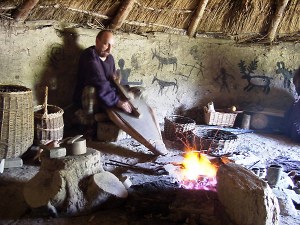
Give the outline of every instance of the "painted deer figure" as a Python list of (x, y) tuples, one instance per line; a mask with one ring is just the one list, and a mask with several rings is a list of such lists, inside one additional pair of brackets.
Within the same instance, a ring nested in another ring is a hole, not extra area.
[(152, 57), (152, 59), (157, 58), (159, 62), (158, 69), (161, 69), (162, 71), (163, 65), (167, 65), (172, 64), (173, 66), (173, 70), (177, 70), (177, 58), (175, 57), (163, 57), (159, 55), (156, 51), (156, 48), (153, 52), (153, 49), (151, 49), (153, 54)]
[(165, 81), (161, 80), (157, 78), (157, 74), (156, 74), (153, 79), (152, 81), (152, 85), (156, 80), (159, 86), (159, 90), (158, 94), (159, 92), (162, 96), (162, 92), (164, 88), (168, 87), (173, 86), (173, 92), (176, 88), (176, 94), (178, 90), (177, 79), (174, 78), (175, 82)]
[(293, 71), (291, 70), (287, 70), (289, 69), (285, 68), (285, 63), (281, 61), (282, 62), (277, 62), (277, 65), (276, 74), (282, 74), (284, 78), (284, 88), (286, 88), (290, 89), (291, 81), (293, 77)]
[(245, 91), (250, 91), (255, 87), (257, 87), (262, 88), (264, 93), (267, 94), (268, 94), (270, 90), (270, 86), (271, 80), (272, 78), (262, 75), (250, 75), (254, 73), (254, 70), (258, 69), (257, 68), (257, 62), (259, 61), (253, 60), (247, 68), (245, 64), (245, 63), (242, 59), (238, 65), (240, 68), (240, 73), (242, 73), (243, 74), (242, 79), (246, 79), (248, 81), (248, 85), (245, 87), (244, 88)]

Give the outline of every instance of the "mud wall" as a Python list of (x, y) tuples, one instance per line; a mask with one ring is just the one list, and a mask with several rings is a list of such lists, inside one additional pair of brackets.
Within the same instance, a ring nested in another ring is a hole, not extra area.
[[(217, 109), (235, 105), (241, 108), (261, 109), (265, 107), (284, 109), (289, 106), (296, 96), (291, 80), (295, 69), (300, 66), (300, 43), (280, 43), (269, 46), (254, 44), (237, 44), (231, 40), (204, 38), (191, 38), (184, 36), (158, 33), (154, 34), (140, 35), (116, 33), (116, 43), (113, 49), (117, 69), (120, 69), (123, 76), (123, 83), (144, 88), (144, 95), (150, 105), (156, 110), (160, 123), (166, 115), (175, 114), (187, 115), (201, 122), (202, 109), (209, 101), (213, 101)], [(84, 48), (94, 45), (97, 30), (63, 28), (59, 25), (39, 26), (27, 25), (17, 27), (1, 28), (0, 39), (0, 75), (2, 84), (17, 84), (27, 86), (33, 90), (36, 105), (43, 103), (45, 85), (49, 86), (49, 103), (62, 107), (67, 113), (72, 107), (72, 96), (74, 88), (79, 54)]]

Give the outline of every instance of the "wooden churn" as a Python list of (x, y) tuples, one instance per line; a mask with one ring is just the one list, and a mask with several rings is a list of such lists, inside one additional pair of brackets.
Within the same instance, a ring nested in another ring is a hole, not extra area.
[(34, 114), (33, 97), (32, 92), (30, 89), (23, 86), (15, 85), (0, 85), (0, 158), (15, 158), (20, 156), (27, 151), (27, 149), (31, 146), (33, 142), (34, 132)]
[(50, 105), (47, 103), (48, 99), (48, 87), (46, 87), (45, 96), (45, 100), (43, 105), (39, 105), (35, 107), (34, 112), (34, 134), (35, 142), (36, 142), (44, 144), (50, 141), (56, 140), (60, 140), (63, 138), (64, 128), (63, 113), (65, 112), (59, 107), (54, 105)]

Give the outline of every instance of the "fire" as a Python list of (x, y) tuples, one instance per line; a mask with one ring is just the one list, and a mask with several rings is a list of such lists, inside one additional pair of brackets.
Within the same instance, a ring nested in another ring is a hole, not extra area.
[(194, 180), (198, 179), (199, 176), (206, 176), (212, 178), (216, 176), (217, 168), (213, 165), (212, 165), (208, 158), (204, 155), (197, 152), (195, 152), (189, 151), (191, 152), (187, 152), (184, 160), (183, 163), (184, 168), (182, 172), (183, 172), (185, 178), (190, 180)]
[(182, 163), (184, 168), (182, 170), (182, 186), (188, 189), (202, 189), (213, 190), (215, 189), (216, 181), (216, 175), (217, 169), (204, 154), (200, 154), (199, 152), (192, 151), (188, 151), (185, 156), (183, 163)]

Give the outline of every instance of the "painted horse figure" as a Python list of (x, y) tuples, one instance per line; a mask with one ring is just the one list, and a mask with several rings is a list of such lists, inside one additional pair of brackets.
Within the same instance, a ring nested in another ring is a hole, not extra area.
[(152, 58), (152, 59), (157, 58), (159, 62), (158, 70), (159, 69), (161, 69), (162, 71), (163, 65), (167, 65), (172, 64), (173, 66), (173, 70), (177, 70), (177, 58), (175, 57), (163, 57), (159, 55), (156, 51), (156, 50), (155, 48), (154, 52), (152, 48), (152, 54), (153, 52)]
[(155, 75), (152, 81), (152, 85), (155, 81), (158, 83), (159, 87), (159, 91), (158, 94), (159, 92), (162, 96), (162, 92), (164, 88), (168, 87), (173, 86), (173, 92), (176, 88), (176, 94), (178, 90), (177, 79), (173, 78), (175, 79), (175, 82), (171, 81), (173, 82), (168, 81), (164, 81), (157, 78), (157, 75)]

